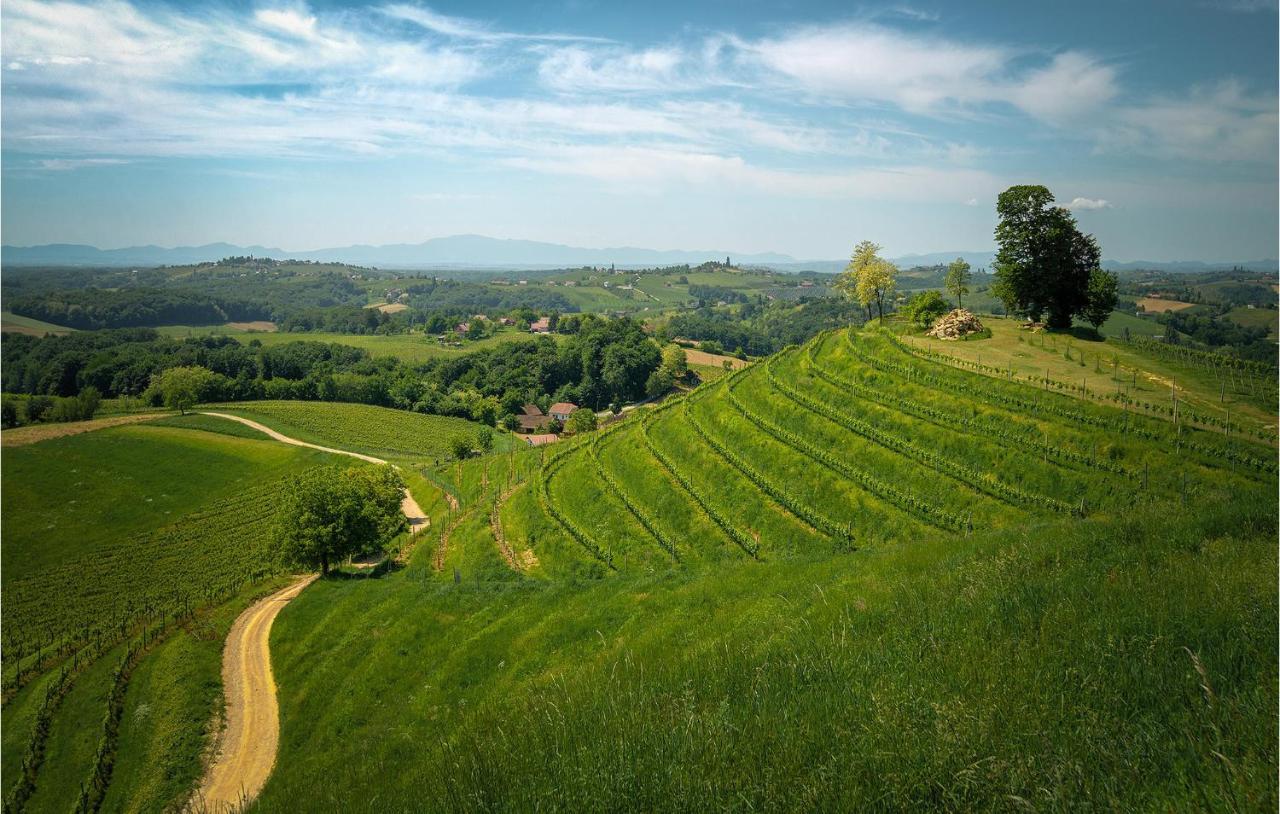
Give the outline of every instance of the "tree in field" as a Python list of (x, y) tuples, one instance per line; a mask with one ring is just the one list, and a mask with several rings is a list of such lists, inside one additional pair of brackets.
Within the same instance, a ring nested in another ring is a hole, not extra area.
[(571, 413), (565, 423), (565, 430), (573, 434), (588, 432), (595, 430), (597, 426), (597, 418), (595, 414), (592, 410), (585, 408), (581, 408)]
[(492, 451), (494, 444), (494, 432), (492, 428), (488, 426), (482, 426), (477, 431), (475, 443), (475, 448), (479, 450), (482, 455)]
[(1080, 315), (1097, 330), (1109, 317), (1117, 302), (1117, 292), (1118, 280), (1115, 274), (1097, 268), (1091, 273), (1089, 281), (1087, 302)]
[(872, 303), (876, 303), (881, 323), (884, 316), (884, 301), (896, 288), (897, 267), (878, 256), (881, 246), (865, 239), (856, 246), (846, 269), (837, 279), (834, 287), (847, 297), (855, 299), (865, 308), (870, 320)]
[(372, 550), (405, 528), (405, 520), (400, 507), (405, 485), (399, 473), (390, 465), (347, 468), (315, 467), (293, 478), (286, 484), (277, 519), (274, 537), (276, 553), (282, 563), (291, 567), (316, 568), (326, 575), (331, 566), (354, 554)]
[(968, 285), (971, 279), (971, 265), (960, 257), (949, 264), (944, 283), (946, 290), (956, 298), (957, 307), (963, 308), (962, 295), (969, 293)]
[(661, 366), (669, 370), (675, 380), (683, 379), (687, 373), (687, 357), (684, 349), (678, 345), (671, 344), (663, 349)]
[(474, 449), (472, 439), (462, 436), (456, 436), (450, 442), (450, 451), (453, 457), (458, 460), (462, 460), (470, 457)]
[(1046, 325), (1054, 329), (1070, 329), (1073, 317), (1088, 306), (1090, 277), (1100, 266), (1100, 250), (1094, 238), (1079, 231), (1074, 218), (1066, 208), (1053, 206), (1054, 197), (1046, 187), (1035, 185), (1012, 186), (999, 196), (997, 206), (1000, 221), (995, 231), (998, 250), (992, 292), (1003, 302), (1008, 312), (1025, 315), (1036, 322), (1047, 313)]
[(206, 368), (198, 366), (181, 366), (167, 369), (153, 376), (149, 388), (158, 394), (164, 406), (170, 409), (178, 409), (182, 415), (194, 405), (200, 402), (215, 380), (215, 374)]

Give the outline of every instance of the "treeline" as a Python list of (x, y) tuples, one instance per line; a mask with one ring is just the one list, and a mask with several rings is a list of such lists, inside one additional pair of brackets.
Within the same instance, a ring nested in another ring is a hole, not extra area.
[(141, 397), (148, 403), (159, 404), (159, 394), (149, 390), (154, 375), (175, 367), (199, 367), (214, 374), (202, 379), (200, 401), (289, 399), (357, 402), (474, 419), (492, 424), (529, 402), (569, 401), (596, 409), (644, 397), (646, 381), (662, 362), (658, 346), (633, 320), (582, 316), (562, 319), (574, 333), (559, 344), (550, 338), (504, 344), (459, 357), (434, 359), (413, 366), (394, 358), (371, 358), (366, 351), (337, 343), (301, 341), (266, 347), (254, 339), (244, 346), (231, 337), (218, 336), (172, 339), (149, 329), (114, 330), (42, 337), (6, 335), (0, 358), (4, 392), (72, 397), (91, 387), (108, 397)]
[(1164, 312), (1156, 316), (1156, 321), (1166, 327), (1166, 334), (1170, 341), (1177, 343), (1179, 335), (1184, 335), (1193, 341), (1213, 349), (1228, 348), (1243, 359), (1274, 364), (1276, 353), (1274, 342), (1270, 341), (1266, 327), (1247, 327), (1229, 320), (1208, 315), (1183, 312)]
[(433, 278), (427, 278), (420, 282), (409, 285), (404, 289), (409, 295), (411, 308), (425, 312), (454, 310), (471, 313), (495, 311), (509, 311), (525, 308), (540, 311), (574, 312), (578, 310), (562, 293), (541, 287), (483, 285), (475, 283)]
[(734, 289), (712, 285), (691, 284), (688, 288), (689, 293), (692, 298), (699, 300), (701, 305), (714, 305), (718, 303), (731, 304), (748, 302), (748, 296)]
[(17, 298), (6, 303), (13, 313), (81, 330), (181, 324), (203, 325), (234, 321), (247, 321), (272, 318), (270, 309), (253, 301), (220, 299), (196, 292), (150, 288), (135, 288), (119, 290), (70, 289), (38, 295)]
[(747, 303), (735, 311), (703, 309), (674, 316), (664, 328), (665, 336), (717, 342), (728, 352), (742, 352), (755, 356), (767, 355), (791, 344), (799, 344), (826, 329), (863, 323), (865, 315), (861, 307), (847, 299), (821, 298), (795, 302)]

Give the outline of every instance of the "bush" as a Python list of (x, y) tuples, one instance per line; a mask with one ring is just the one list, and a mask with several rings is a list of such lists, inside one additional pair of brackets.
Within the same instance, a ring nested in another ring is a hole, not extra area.
[(903, 311), (904, 315), (912, 322), (922, 328), (928, 328), (939, 317), (949, 312), (952, 308), (951, 304), (943, 298), (939, 291), (930, 290), (917, 293), (908, 301)]

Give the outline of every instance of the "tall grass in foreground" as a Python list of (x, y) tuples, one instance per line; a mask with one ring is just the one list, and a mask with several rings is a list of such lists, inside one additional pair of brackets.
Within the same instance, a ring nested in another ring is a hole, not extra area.
[[(866, 550), (856, 558), (746, 562), (651, 576), (620, 575), (595, 586), (544, 586), (514, 595), (474, 586), (436, 590), (384, 579), (373, 592), (335, 581), (316, 585), (282, 614), (272, 641), (282, 689), (283, 741), (275, 775), (254, 811), (291, 811), (300, 799), (343, 811), (491, 810), (620, 811), (949, 809), (1272, 810), (1276, 807), (1277, 665), (1275, 505), (1245, 496), (1239, 502), (1181, 512), (1166, 503), (1123, 518), (1080, 520), (947, 542), (945, 550), (921, 544)], [(315, 637), (338, 618), (367, 636)]]

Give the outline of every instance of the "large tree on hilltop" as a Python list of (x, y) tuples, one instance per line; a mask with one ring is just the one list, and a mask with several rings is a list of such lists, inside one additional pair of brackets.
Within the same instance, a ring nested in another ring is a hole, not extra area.
[(1025, 315), (1038, 322), (1043, 314), (1050, 329), (1068, 329), (1074, 317), (1089, 305), (1089, 284), (1092, 273), (1100, 267), (1100, 249), (1092, 236), (1080, 232), (1073, 216), (1064, 208), (1052, 205), (1055, 198), (1046, 187), (1037, 185), (1012, 186), (998, 197), (997, 210), (1000, 220), (994, 232), (998, 246), (992, 290), (1010, 312)]
[(881, 323), (884, 315), (884, 301), (896, 288), (897, 266), (879, 257), (880, 246), (866, 239), (856, 246), (846, 269), (836, 280), (834, 287), (844, 295), (855, 299), (865, 308), (869, 320), (871, 315), (870, 307), (873, 302), (877, 304)]

